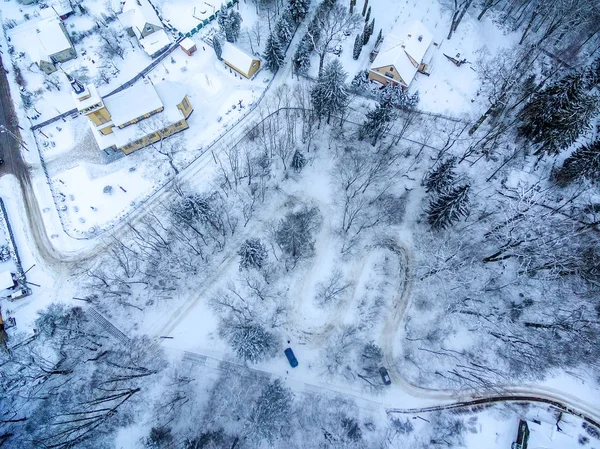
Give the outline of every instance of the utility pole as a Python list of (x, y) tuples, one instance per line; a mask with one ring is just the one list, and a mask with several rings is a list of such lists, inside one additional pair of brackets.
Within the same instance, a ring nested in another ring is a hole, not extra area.
[(0, 133), (7, 133), (11, 136), (27, 151), (29, 151), (29, 150), (25, 145), (22, 140), (18, 137), (4, 125), (0, 125)]

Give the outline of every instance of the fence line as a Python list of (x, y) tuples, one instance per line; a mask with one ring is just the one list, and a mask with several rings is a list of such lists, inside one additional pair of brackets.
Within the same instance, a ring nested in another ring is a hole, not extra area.
[[(155, 197), (176, 180), (177, 176), (172, 177), (163, 184), (158, 186), (145, 197), (121, 216), (98, 232), (88, 235), (81, 236), (75, 235), (67, 229), (57, 202), (57, 195), (52, 184), (43, 155), (37, 140), (35, 133), (33, 133), (34, 138), (40, 159), (42, 168), (46, 177), (46, 181), (50, 189), (63, 231), (71, 238), (78, 240), (87, 240), (98, 237), (113, 229), (120, 222), (128, 217), (135, 212), (147, 202)], [(247, 112), (232, 123), (225, 126), (225, 131), (221, 133), (205, 147), (198, 148), (201, 152), (179, 170), (181, 174), (186, 170), (219, 142), (234, 128), (251, 113), (257, 108), (269, 90), (276, 77), (277, 71), (271, 79), (257, 100), (250, 105)], [(292, 37), (286, 48), (286, 54), (300, 26), (299, 24), (296, 28)], [(234, 144), (237, 145), (248, 133), (244, 133), (240, 139)], [(172, 49), (161, 56), (164, 59)], [(267, 118), (275, 114), (271, 113)], [(264, 122), (265, 118), (258, 123)], [(161, 62), (157, 61), (155, 65)]]
[(27, 280), (23, 269), (20, 257), (19, 258), (18, 250), (10, 223), (8, 218), (8, 214), (3, 200), (0, 197), (0, 226), (2, 226), (8, 242), (9, 252), (17, 267), (18, 274), (18, 278), (23, 281)]

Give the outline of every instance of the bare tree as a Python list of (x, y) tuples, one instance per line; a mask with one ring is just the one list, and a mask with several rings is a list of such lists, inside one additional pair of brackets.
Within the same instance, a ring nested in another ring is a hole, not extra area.
[(353, 14), (349, 14), (345, 7), (339, 4), (331, 6), (320, 7), (315, 16), (313, 24), (309, 29), (307, 34), (311, 40), (314, 50), (319, 56), (319, 77), (323, 70), (325, 57), (342, 38), (345, 31), (355, 32), (358, 29), (362, 21), (359, 15)]

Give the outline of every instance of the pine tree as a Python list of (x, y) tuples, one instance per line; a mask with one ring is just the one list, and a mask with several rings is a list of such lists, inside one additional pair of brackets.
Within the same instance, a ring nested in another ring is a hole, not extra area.
[(370, 137), (373, 147), (379, 139), (385, 137), (389, 131), (390, 125), (397, 116), (397, 111), (394, 105), (394, 96), (390, 95), (385, 95), (380, 97), (379, 102), (375, 109), (367, 112), (365, 121), (361, 127), (359, 133), (360, 137), (363, 138), (366, 136)]
[(586, 89), (591, 90), (596, 86), (600, 85), (600, 57), (597, 57), (585, 70), (585, 85)]
[(356, 60), (359, 58), (362, 49), (363, 43), (363, 38), (361, 34), (358, 34), (356, 37), (353, 50), (353, 59)]
[(434, 168), (428, 172), (424, 181), (425, 189), (427, 193), (433, 192), (438, 194), (443, 192), (451, 185), (452, 185), (456, 177), (456, 174), (454, 170), (456, 166), (456, 157), (450, 157), (438, 164), (436, 168)]
[(220, 10), (217, 16), (217, 22), (222, 32), (225, 36), (227, 41), (232, 43), (236, 41), (239, 35), (242, 19), (241, 15), (236, 11), (231, 8), (228, 12), (225, 6), (226, 5), (222, 5)]
[(369, 40), (372, 35), (373, 35), (375, 24), (375, 19), (374, 17), (369, 25), (368, 29), (369, 35)]
[(441, 194), (430, 202), (427, 212), (429, 224), (433, 230), (442, 230), (447, 228), (462, 218), (468, 216), (470, 209), (470, 201), (469, 197), (470, 187), (469, 183), (449, 190)]
[(371, 6), (369, 6), (367, 10), (367, 12), (365, 18), (365, 23), (368, 23), (370, 19), (371, 11)]
[(367, 23), (365, 23), (362, 34), (362, 45), (366, 45), (367, 44), (370, 37), (369, 30), (369, 24)]
[(356, 4), (356, 0), (350, 0), (350, 8), (349, 13), (352, 14), (353, 14), (353, 11)]
[(395, 108), (414, 108), (417, 104), (419, 100), (419, 95), (418, 91), (411, 95), (401, 87), (393, 83), (388, 83), (383, 89), (379, 90), (379, 100), (384, 103), (388, 103)]
[(303, 169), (307, 162), (305, 156), (298, 150), (296, 150), (293, 156), (291, 164), (292, 169), (296, 172), (299, 172)]
[(377, 37), (376, 43), (375, 44), (376, 46), (383, 41), (382, 30), (381, 28)]
[(294, 32), (293, 27), (293, 19), (289, 11), (287, 9), (277, 22), (275, 26), (275, 32), (279, 40), (282, 45), (287, 45), (291, 40)]
[(368, 71), (366, 70), (362, 70), (357, 73), (351, 82), (351, 86), (354, 90), (359, 91), (360, 91), (364, 90), (369, 83), (368, 75)]
[(277, 37), (272, 34), (270, 34), (267, 41), (264, 54), (263, 56), (266, 64), (267, 68), (274, 73), (280, 68), (283, 63), (284, 59), (284, 51), (281, 44), (277, 38)]
[(367, 9), (368, 4), (368, 0), (365, 0), (362, 12), (362, 16), (364, 17)]
[(228, 20), (229, 22), (228, 33), (226, 33), (227, 40), (230, 42), (236, 42), (239, 36), (240, 31), (241, 27), (241, 24), (243, 20), (240, 14), (232, 8), (229, 12)]
[(218, 59), (222, 61), (222, 45), (219, 38), (217, 36), (213, 36), (212, 42), (213, 44), (213, 48)]
[(582, 145), (571, 155), (564, 161), (563, 166), (553, 172), (553, 177), (559, 185), (564, 187), (575, 180), (585, 179), (591, 182), (600, 182), (600, 140), (597, 140), (588, 145)]
[(566, 76), (546, 88), (535, 94), (519, 114), (522, 125), (518, 128), (518, 134), (539, 147), (535, 154), (556, 154), (568, 147), (582, 134), (589, 129), (591, 120), (598, 110), (598, 98), (586, 91), (585, 77), (583, 73), (577, 73)]
[(342, 113), (347, 106), (348, 98), (348, 90), (345, 81), (347, 75), (338, 59), (335, 59), (328, 63), (313, 89), (311, 93), (312, 104), (316, 114), (320, 119), (325, 116), (327, 117), (327, 123), (329, 123), (332, 114)]
[(310, 2), (306, 0), (289, 0), (289, 9), (292, 17), (296, 24), (300, 23), (305, 17), (308, 11), (308, 7)]
[(293, 59), (294, 69), (296, 73), (306, 74), (310, 66), (310, 51), (311, 44), (309, 35), (305, 35), (298, 45), (295, 53)]
[(242, 271), (243, 269), (254, 268), (261, 269), (264, 265), (267, 259), (267, 252), (266, 248), (258, 238), (254, 238), (245, 240), (237, 254), (240, 256), (239, 270)]

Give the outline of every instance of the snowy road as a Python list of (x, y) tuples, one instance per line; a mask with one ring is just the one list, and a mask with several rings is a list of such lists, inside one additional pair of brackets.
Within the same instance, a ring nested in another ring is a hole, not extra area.
[[(364, 392), (349, 390), (346, 386), (332, 385), (324, 383), (308, 383), (291, 375), (287, 381), (296, 389), (306, 392), (331, 392), (351, 397), (362, 404), (396, 413), (416, 413), (429, 410), (433, 407), (450, 407), (476, 400), (494, 400), (500, 396), (508, 400), (512, 397), (527, 397), (531, 400), (551, 401), (595, 422), (600, 422), (600, 411), (598, 406), (558, 390), (538, 386), (502, 387), (486, 396), (476, 393), (445, 390), (431, 390), (412, 385), (403, 378), (400, 372), (392, 370), (394, 385), (393, 405), (385, 398), (378, 398)], [(28, 232), (37, 248), (40, 258), (61, 275), (70, 271), (74, 266), (93, 258), (106, 246), (106, 242), (99, 238), (89, 241), (81, 249), (74, 251), (62, 251), (57, 249), (47, 235), (37, 198), (32, 186), (30, 173), (27, 171), (18, 177), (21, 189), (28, 226)], [(224, 136), (199, 158), (178, 175), (177, 182), (193, 182), (199, 180), (204, 169), (214, 163), (212, 152), (218, 153), (243, 138), (248, 128), (258, 123), (261, 118), (257, 108), (228, 130)], [(392, 367), (394, 339), (405, 313), (411, 285), (410, 266), (410, 252), (395, 241), (392, 249), (404, 260), (405, 277), (402, 290), (397, 299), (392, 314), (386, 319), (380, 342), (389, 365)], [(127, 231), (127, 225), (137, 223), (145, 214), (146, 209), (153, 204), (169, 201), (170, 188), (163, 188), (149, 199), (144, 205), (132, 211), (127, 218), (111, 231), (117, 236)], [(198, 295), (176, 311), (158, 333), (167, 334), (195, 303), (198, 299)], [(292, 73), (292, 66), (289, 60), (286, 65), (276, 74), (269, 88), (274, 89), (289, 79)], [(406, 398), (406, 402), (418, 404), (418, 407), (407, 409), (396, 408), (400, 403), (395, 398)], [(298, 30), (290, 47), (291, 54), (302, 36), (302, 30)], [(228, 267), (236, 256), (229, 255), (222, 260), (220, 267)], [(221, 361), (218, 357), (201, 354), (199, 356)], [(262, 101), (269, 98), (267, 93)]]

